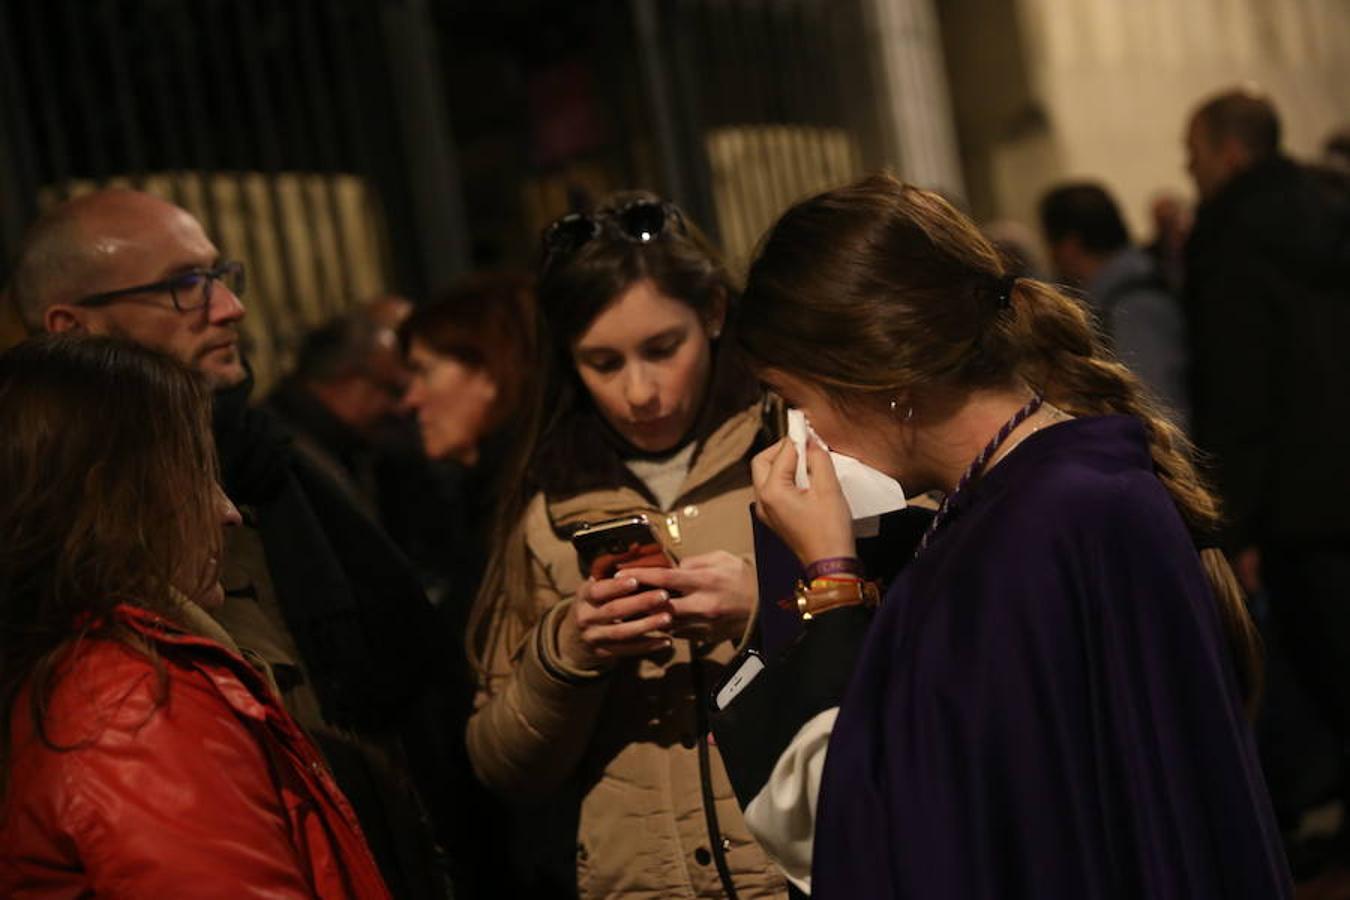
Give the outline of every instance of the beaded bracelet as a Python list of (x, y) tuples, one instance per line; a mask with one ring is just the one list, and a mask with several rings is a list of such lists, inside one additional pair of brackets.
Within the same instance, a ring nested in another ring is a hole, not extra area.
[(808, 582), (826, 575), (845, 573), (860, 576), (864, 575), (861, 560), (856, 557), (834, 557), (817, 560), (807, 566), (804, 575), (804, 580)]

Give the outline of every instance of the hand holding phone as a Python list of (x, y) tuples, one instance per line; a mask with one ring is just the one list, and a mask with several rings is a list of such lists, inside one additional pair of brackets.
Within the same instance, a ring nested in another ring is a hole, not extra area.
[(630, 576), (646, 587), (664, 588), (671, 596), (670, 605), (674, 614), (671, 632), (677, 636), (705, 641), (740, 640), (755, 606), (758, 589), (753, 566), (745, 559), (722, 550), (687, 558), (677, 567), (625, 567), (618, 572), (619, 578)]
[(669, 595), (664, 589), (643, 589), (635, 578), (622, 577), (602, 580), (589, 579), (581, 584), (573, 600), (570, 612), (559, 621), (558, 648), (566, 662), (581, 670), (602, 670), (627, 657), (647, 655), (669, 647), (671, 640), (667, 630), (673, 620)]

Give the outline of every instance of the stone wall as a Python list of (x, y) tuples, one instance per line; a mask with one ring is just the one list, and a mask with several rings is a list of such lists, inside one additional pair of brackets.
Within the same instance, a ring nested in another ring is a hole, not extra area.
[(1283, 115), (1286, 150), (1300, 158), (1316, 157), (1327, 133), (1350, 120), (1350, 4), (1340, 0), (946, 0), (939, 5), (971, 209), (980, 219), (1011, 218), (1033, 222), (1037, 198), (1050, 184), (1067, 177), (1100, 178), (1118, 195), (1137, 237), (1146, 237), (1148, 200), (1161, 189), (1191, 194), (1181, 138), (1190, 112), (1201, 98), (1237, 83), (1255, 83), (1271, 95)]

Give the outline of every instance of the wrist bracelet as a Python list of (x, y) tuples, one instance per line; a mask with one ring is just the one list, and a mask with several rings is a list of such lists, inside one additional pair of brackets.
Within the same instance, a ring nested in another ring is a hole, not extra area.
[(865, 580), (859, 575), (848, 573), (837, 573), (839, 574), (827, 575), (811, 579), (808, 583), (810, 588), (827, 588), (839, 585), (845, 585), (852, 584)]
[(876, 608), (880, 600), (879, 589), (875, 583), (860, 579), (846, 581), (841, 579), (836, 581), (821, 579), (808, 585), (799, 581), (795, 587), (792, 602), (802, 621), (808, 622), (824, 612), (841, 607), (860, 605)]
[(813, 562), (806, 567), (803, 580), (809, 582), (823, 576), (842, 573), (855, 575), (860, 577), (864, 574), (861, 560), (856, 557), (836, 557), (820, 559)]

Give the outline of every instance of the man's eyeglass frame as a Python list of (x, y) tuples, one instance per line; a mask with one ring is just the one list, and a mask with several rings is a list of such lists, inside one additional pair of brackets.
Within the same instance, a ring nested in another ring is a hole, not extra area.
[[(179, 313), (190, 313), (209, 306), (213, 284), (220, 280), (237, 297), (242, 296), (246, 288), (245, 270), (242, 261), (227, 260), (212, 268), (195, 268), (159, 281), (91, 295), (78, 300), (75, 305), (87, 307), (102, 306), (122, 298), (139, 294), (168, 292), (174, 307)], [(185, 304), (180, 298), (180, 294), (190, 294), (195, 291), (200, 292), (198, 302)]]

